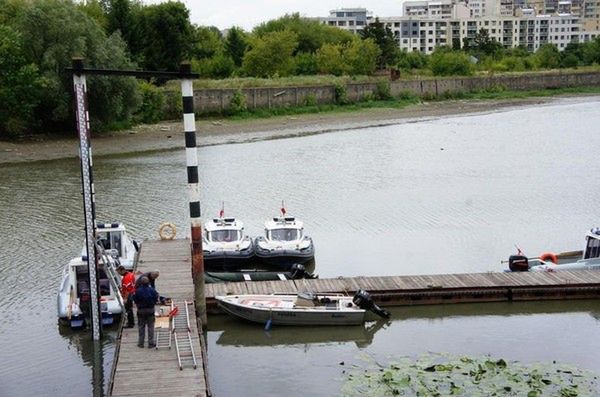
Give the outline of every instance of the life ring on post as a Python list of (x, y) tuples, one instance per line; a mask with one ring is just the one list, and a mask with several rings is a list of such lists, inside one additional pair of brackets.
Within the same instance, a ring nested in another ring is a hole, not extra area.
[(545, 262), (549, 261), (555, 263), (553, 264), (558, 264), (558, 260), (556, 254), (555, 254), (551, 252), (546, 252), (542, 254), (541, 254), (539, 258), (541, 260)]
[(163, 240), (172, 240), (175, 238), (176, 234), (176, 228), (174, 224), (173, 223), (165, 222), (160, 225), (159, 230), (159, 235), (162, 241)]

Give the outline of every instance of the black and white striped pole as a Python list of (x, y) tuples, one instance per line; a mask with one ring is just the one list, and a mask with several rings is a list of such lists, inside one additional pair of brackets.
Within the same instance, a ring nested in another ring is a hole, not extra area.
[[(205, 295), (204, 288), (204, 269), (202, 243), (202, 228), (200, 202), (197, 148), (196, 139), (196, 132), (194, 106), (193, 81), (191, 77), (182, 77), (181, 84), (183, 107), (183, 119), (184, 127), (189, 206), (191, 226), (192, 254), (192, 276), (194, 281), (195, 299), (197, 315), (201, 319), (202, 324), (206, 324), (207, 320)], [(191, 76), (191, 67), (189, 63), (182, 63), (180, 70), (182, 76)]]
[(86, 79), (82, 59), (73, 59), (73, 78), (75, 98), (75, 105), (76, 125), (79, 137), (81, 170), (86, 242), (90, 295), (92, 340), (100, 340), (102, 333), (100, 314), (100, 301), (98, 291), (98, 282), (97, 275), (98, 261), (95, 244), (96, 239), (95, 220), (95, 195), (92, 170), (92, 151), (90, 143), (90, 136), (89, 115), (87, 107), (87, 98)]

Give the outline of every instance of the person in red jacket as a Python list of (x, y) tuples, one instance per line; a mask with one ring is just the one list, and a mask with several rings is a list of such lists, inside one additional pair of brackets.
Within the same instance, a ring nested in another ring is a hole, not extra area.
[(117, 272), (122, 276), (120, 291), (124, 302), (125, 309), (127, 316), (127, 324), (125, 328), (134, 328), (133, 305), (133, 295), (135, 292), (135, 276), (133, 272), (129, 271), (122, 265), (117, 268)]

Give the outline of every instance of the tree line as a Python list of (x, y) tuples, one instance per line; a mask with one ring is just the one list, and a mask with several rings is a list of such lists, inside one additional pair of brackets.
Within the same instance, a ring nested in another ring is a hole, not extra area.
[[(389, 67), (399, 69), (404, 73), (442, 75), (459, 74), (468, 75), (480, 70), (514, 71), (584, 65), (600, 62), (600, 40), (584, 44), (571, 44), (560, 54), (555, 46), (545, 45), (533, 55), (522, 49), (506, 50), (482, 31), (464, 49), (438, 48), (430, 57), (419, 52), (409, 53), (400, 51), (391, 30), (378, 20), (368, 26), (358, 35), (294, 14), (281, 17), (256, 26), (250, 33), (236, 26), (222, 32), (217, 28), (192, 24), (185, 4), (175, 2), (147, 5), (138, 0), (91, 0), (81, 3), (70, 0), (0, 0), (0, 138), (8, 138), (37, 133), (53, 133), (72, 130), (72, 77), (63, 71), (75, 56), (83, 57), (87, 65), (99, 68), (162, 70), (177, 70), (182, 61), (190, 59), (193, 71), (208, 79), (222, 79), (232, 77), (257, 77), (270, 78), (303, 75), (371, 75), (378, 69)], [(138, 122), (154, 122), (165, 116), (164, 109), (177, 109), (177, 104), (164, 104), (169, 98), (158, 88), (164, 81), (137, 81), (133, 78), (90, 76), (88, 85), (92, 127), (96, 131), (119, 128)]]

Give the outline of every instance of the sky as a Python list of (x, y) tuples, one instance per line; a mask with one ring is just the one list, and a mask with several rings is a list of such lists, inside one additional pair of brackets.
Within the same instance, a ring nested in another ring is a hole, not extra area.
[[(234, 26), (239, 26), (248, 31), (262, 22), (290, 13), (298, 12), (303, 16), (309, 17), (328, 16), (330, 10), (341, 8), (366, 8), (376, 16), (398, 16), (402, 14), (402, 0), (284, 0), (178, 0), (185, 4), (190, 11), (192, 23), (199, 25), (209, 25), (216, 26), (222, 30)], [(159, 0), (143, 0), (147, 4), (154, 4), (163, 2)]]

